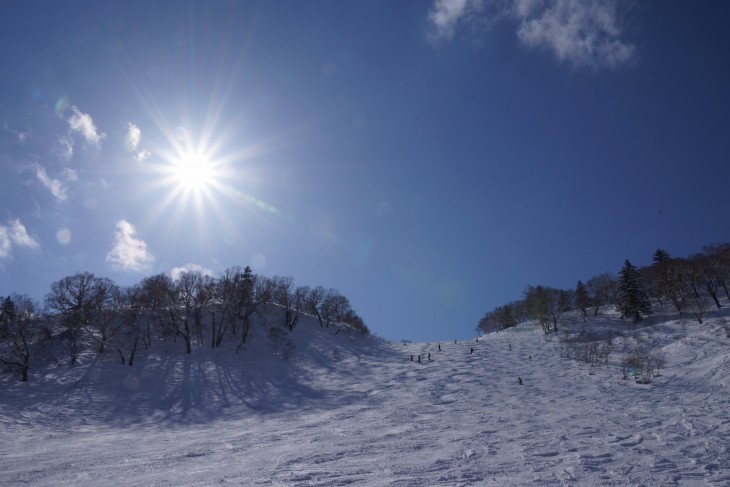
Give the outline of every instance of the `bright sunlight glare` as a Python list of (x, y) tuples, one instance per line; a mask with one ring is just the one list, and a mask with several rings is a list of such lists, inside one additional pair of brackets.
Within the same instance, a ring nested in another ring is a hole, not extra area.
[(214, 181), (214, 168), (210, 161), (204, 156), (197, 154), (186, 154), (174, 162), (173, 169), (173, 174), (179, 185), (188, 190), (201, 190), (206, 188)]

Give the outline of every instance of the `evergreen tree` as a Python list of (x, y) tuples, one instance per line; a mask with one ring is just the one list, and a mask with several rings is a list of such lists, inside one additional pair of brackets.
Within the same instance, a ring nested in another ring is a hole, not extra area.
[(591, 304), (587, 289), (584, 283), (579, 280), (576, 286), (575, 293), (575, 304), (576, 308), (581, 310), (583, 315), (584, 321), (587, 314), (587, 309)]
[(647, 315), (651, 314), (651, 307), (648, 298), (641, 285), (639, 271), (627, 259), (619, 274), (618, 285), (618, 307), (622, 314), (622, 318), (628, 316), (633, 316), (633, 323), (640, 321), (643, 315)]
[(669, 261), (671, 259), (670, 254), (666, 251), (662, 249), (657, 249), (654, 254), (653, 257), (653, 262), (656, 264), (661, 264), (661, 263)]

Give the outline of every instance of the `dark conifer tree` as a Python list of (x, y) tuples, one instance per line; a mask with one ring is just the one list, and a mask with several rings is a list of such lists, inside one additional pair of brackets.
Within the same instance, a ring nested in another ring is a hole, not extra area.
[(575, 293), (575, 304), (576, 308), (581, 310), (583, 315), (584, 321), (587, 314), (587, 309), (591, 304), (587, 289), (584, 283), (579, 280), (576, 286)]
[(669, 261), (671, 259), (670, 254), (666, 251), (662, 249), (657, 249), (654, 254), (653, 257), (653, 263), (658, 264)]
[(629, 316), (633, 317), (633, 323), (640, 321), (643, 315), (647, 315), (651, 314), (651, 306), (648, 298), (641, 285), (639, 271), (627, 259), (619, 274), (618, 285), (618, 305), (623, 317)]

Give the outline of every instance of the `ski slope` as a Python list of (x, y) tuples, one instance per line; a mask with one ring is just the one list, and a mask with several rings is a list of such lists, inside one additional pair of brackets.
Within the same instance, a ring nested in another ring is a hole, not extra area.
[[(425, 485), (544, 486), (729, 486), (730, 478), (730, 339), (713, 316), (703, 325), (657, 317), (631, 335), (629, 323), (605, 316), (599, 325), (627, 335), (617, 339), (608, 365), (593, 369), (560, 355), (557, 340), (547, 340), (538, 326), (528, 324), (470, 341), (431, 343), (387, 342), (376, 337), (348, 336), (304, 318), (290, 337), (295, 347), (288, 360), (273, 353), (264, 330), (258, 329), (242, 353), (200, 347), (187, 357), (182, 343), (158, 343), (133, 367), (119, 365), (113, 356), (89, 355), (75, 368), (62, 363), (34, 370), (30, 383), (20, 383), (4, 374), (0, 380), (0, 486), (142, 485), (407, 486)], [(621, 348), (637, 338), (665, 352), (667, 365), (650, 385), (624, 379), (618, 367)]]

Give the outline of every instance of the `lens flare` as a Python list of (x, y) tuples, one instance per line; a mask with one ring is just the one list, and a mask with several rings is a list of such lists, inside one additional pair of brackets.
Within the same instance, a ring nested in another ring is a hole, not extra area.
[(54, 108), (55, 114), (60, 117), (61, 117), (68, 107), (69, 105), (69, 101), (67, 97), (66, 96), (62, 96), (61, 98), (56, 101)]
[(56, 234), (56, 238), (58, 243), (62, 245), (69, 245), (72, 239), (72, 233), (70, 229), (63, 228), (65, 229), (60, 229)]

